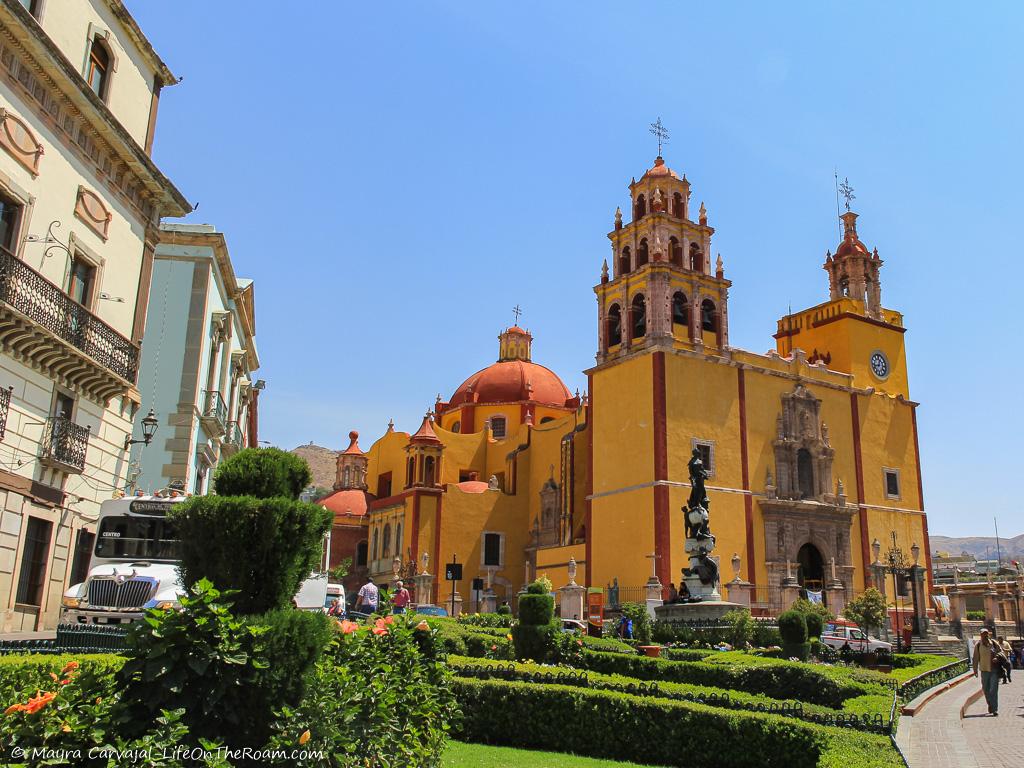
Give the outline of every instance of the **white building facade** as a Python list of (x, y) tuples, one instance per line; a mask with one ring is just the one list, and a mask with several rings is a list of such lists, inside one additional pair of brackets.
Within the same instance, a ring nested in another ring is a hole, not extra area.
[[(236, 277), (224, 236), (209, 225), (162, 224), (151, 282), (149, 317), (144, 341), (139, 386), (144, 411), (153, 410), (160, 424), (151, 444), (136, 443), (132, 459), (134, 488), (148, 492), (174, 486), (199, 495), (210, 490), (213, 473), (220, 461), (245, 447), (257, 446), (257, 404), (262, 382), (254, 377), (260, 363), (256, 347), (254, 288), (253, 281)], [(136, 440), (143, 440), (141, 420), (136, 421)]]
[(66, 586), (78, 582), (88, 565), (100, 501), (116, 496), (126, 484), (129, 464), (128, 440), (142, 402), (137, 384), (155, 249), (161, 216), (184, 216), (190, 205), (150, 159), (161, 89), (176, 82), (119, 0), (0, 0), (0, 436), (0, 633), (54, 628)]

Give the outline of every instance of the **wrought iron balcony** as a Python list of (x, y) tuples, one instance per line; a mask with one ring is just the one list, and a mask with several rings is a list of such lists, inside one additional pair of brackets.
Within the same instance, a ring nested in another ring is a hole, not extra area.
[(229, 455), (235, 453), (242, 447), (243, 437), (242, 431), (237, 421), (231, 421), (227, 423), (225, 434), (222, 441), (222, 450), (225, 455)]
[(219, 391), (203, 391), (203, 406), (199, 417), (204, 428), (211, 437), (219, 437), (224, 435), (226, 428), (227, 408), (224, 400)]
[(14, 387), (9, 387), (6, 389), (0, 389), (0, 440), (2, 440), (5, 434), (6, 427), (12, 391)]
[(76, 424), (65, 416), (54, 416), (46, 419), (39, 455), (41, 463), (57, 468), (65, 472), (77, 474), (84, 470), (86, 453), (90, 433), (89, 429)]
[(102, 321), (62, 290), (4, 248), (0, 247), (0, 345), (5, 352), (34, 368), (50, 375), (68, 387), (80, 389), (95, 399), (103, 402), (134, 387), (139, 361), (139, 347)]

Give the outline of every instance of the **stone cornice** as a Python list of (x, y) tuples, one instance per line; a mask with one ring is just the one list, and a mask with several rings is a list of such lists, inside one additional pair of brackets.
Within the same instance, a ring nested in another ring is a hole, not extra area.
[(82, 76), (17, 0), (0, 0), (0, 70), (23, 96), (40, 120), (101, 179), (118, 198), (143, 214), (143, 218), (186, 215), (191, 209), (190, 204), (131, 136), (106, 105), (89, 87)]
[(156, 52), (152, 45), (121, 0), (106, 0), (108, 6), (115, 17), (120, 21), (126, 32), (139, 49), (143, 56), (156, 71), (161, 81), (163, 86), (172, 86), (178, 84), (178, 79), (173, 74), (165, 63)]

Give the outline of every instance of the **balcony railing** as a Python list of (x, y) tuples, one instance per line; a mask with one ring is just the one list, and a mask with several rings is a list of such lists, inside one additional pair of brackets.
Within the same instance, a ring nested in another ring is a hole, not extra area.
[(0, 441), (4, 438), (6, 427), (12, 391), (13, 387), (9, 387), (6, 389), (0, 389)]
[(66, 417), (54, 416), (46, 419), (39, 455), (41, 463), (55, 467), (69, 473), (80, 473), (84, 470), (86, 454), (90, 432), (88, 428), (76, 424)]
[(121, 378), (131, 383), (135, 382), (139, 359), (139, 348), (74, 300), (66, 293), (4, 248), (0, 248), (0, 300)]
[(203, 392), (203, 406), (201, 412), (201, 420), (204, 427), (211, 436), (219, 437), (224, 434), (226, 428), (227, 408), (224, 400), (219, 391), (208, 391)]
[(222, 451), (227, 454), (231, 454), (236, 452), (242, 447), (243, 437), (242, 431), (237, 421), (229, 421), (226, 426), (226, 430), (222, 442)]

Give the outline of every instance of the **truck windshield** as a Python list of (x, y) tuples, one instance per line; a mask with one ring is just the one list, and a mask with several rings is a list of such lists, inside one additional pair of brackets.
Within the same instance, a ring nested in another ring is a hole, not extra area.
[(165, 519), (157, 517), (140, 517), (122, 515), (103, 518), (100, 522), (95, 551), (97, 558), (117, 559), (180, 560), (179, 542), (172, 526)]

